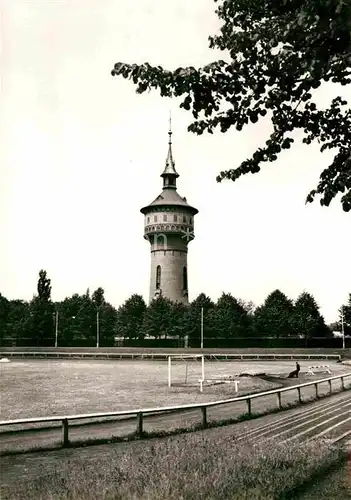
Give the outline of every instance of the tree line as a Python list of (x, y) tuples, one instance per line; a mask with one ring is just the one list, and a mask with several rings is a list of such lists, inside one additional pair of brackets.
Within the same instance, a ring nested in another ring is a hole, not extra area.
[(315, 299), (310, 293), (302, 292), (295, 302), (289, 298), (280, 290), (276, 290), (269, 294), (263, 304), (257, 307), (252, 303), (235, 298), (229, 293), (225, 293), (215, 302), (203, 292), (188, 305), (173, 302), (161, 296), (147, 305), (141, 295), (134, 294), (117, 309), (105, 300), (103, 288), (99, 287), (92, 293), (88, 290), (82, 295), (74, 294), (60, 302), (53, 302), (51, 298), (51, 282), (45, 270), (40, 270), (36, 293), (31, 301), (15, 300), (8, 300), (0, 292), (0, 345), (25, 346), (54, 346), (56, 341), (58, 346), (97, 346), (104, 347), (115, 346), (116, 337), (136, 341), (147, 338), (160, 339), (199, 339), (201, 334), (201, 314), (203, 319), (202, 328), (204, 338), (223, 339), (266, 337), (277, 339), (289, 337), (302, 338), (325, 337), (332, 336), (332, 330), (341, 331), (341, 313), (342, 311), (345, 334), (351, 334), (351, 293), (347, 303), (341, 306), (339, 319), (331, 325), (326, 324)]

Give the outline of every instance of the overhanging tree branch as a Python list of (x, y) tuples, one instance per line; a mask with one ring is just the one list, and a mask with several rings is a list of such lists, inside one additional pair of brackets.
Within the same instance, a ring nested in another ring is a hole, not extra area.
[(317, 194), (320, 198), (320, 203), (327, 206), (339, 193), (344, 211), (351, 211), (350, 163), (351, 139), (350, 135), (351, 125), (350, 110), (346, 101), (336, 96), (328, 109), (318, 109), (313, 100), (313, 91), (324, 82), (332, 82), (345, 86), (351, 83), (350, 53), (351, 41), (351, 2), (346, 0), (230, 0), (218, 0), (217, 14), (223, 23), (219, 34), (210, 38), (210, 47), (225, 51), (230, 54), (230, 61), (219, 60), (198, 69), (190, 67), (167, 71), (160, 67), (152, 67), (147, 63), (140, 65), (120, 63), (115, 64), (112, 74), (131, 79), (137, 86), (138, 94), (153, 89), (159, 89), (161, 96), (174, 97), (185, 97), (179, 106), (191, 112), (195, 120), (187, 129), (200, 135), (205, 131), (212, 133), (217, 126), (223, 133), (233, 126), (239, 131), (250, 123), (256, 123), (269, 113), (274, 131), (264, 147), (259, 149), (239, 166), (222, 172), (216, 177), (219, 182), (225, 179), (237, 180), (241, 175), (258, 172), (264, 162), (276, 160), (282, 149), (289, 149), (293, 140), (291, 133), (298, 129), (303, 130), (303, 142), (307, 144), (317, 140), (322, 153), (325, 149), (335, 149), (335, 154), (332, 164), (322, 172), (318, 186), (307, 195), (307, 202), (312, 202)]

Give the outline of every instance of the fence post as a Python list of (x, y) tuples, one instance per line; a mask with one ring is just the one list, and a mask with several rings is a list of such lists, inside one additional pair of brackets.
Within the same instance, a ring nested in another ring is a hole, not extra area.
[(140, 411), (137, 415), (137, 433), (139, 437), (142, 437), (143, 433), (143, 413), (141, 412)]
[(247, 404), (248, 414), (251, 415), (251, 398), (248, 398), (247, 400)]
[(281, 392), (277, 392), (277, 400), (278, 408), (280, 409), (282, 408), (281, 399)]
[(302, 403), (301, 390), (301, 389), (299, 386), (297, 389), (298, 393), (298, 397), (299, 403)]
[(316, 398), (320, 397), (319, 396), (318, 391), (318, 384), (317, 383), (313, 384), (315, 385)]
[(332, 394), (332, 385), (331, 380), (328, 380), (329, 386), (329, 393)]
[(201, 407), (202, 415), (202, 425), (203, 429), (206, 429), (208, 424), (207, 421), (207, 407), (203, 406), (205, 407)]
[(344, 378), (345, 377), (341, 376), (341, 382), (342, 390), (345, 390)]
[(68, 421), (67, 419), (63, 419), (62, 422), (62, 435), (63, 447), (67, 447), (69, 444), (69, 430)]

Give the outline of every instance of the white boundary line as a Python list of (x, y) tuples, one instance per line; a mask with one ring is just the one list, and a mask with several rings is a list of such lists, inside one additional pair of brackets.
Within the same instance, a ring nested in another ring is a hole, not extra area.
[[(346, 432), (340, 436), (339, 436), (336, 438), (335, 438), (331, 441), (332, 443), (333, 444), (340, 441), (346, 437), (350, 435), (351, 435), (351, 428), (350, 430)], [(351, 445), (351, 441), (350, 441), (345, 444), (347, 445)]]
[(304, 419), (308, 418), (321, 411), (329, 409), (336, 408), (343, 404), (345, 399), (347, 400), (349, 399), (345, 397), (336, 402), (329, 401), (318, 405), (315, 403), (312, 408), (307, 409), (303, 411), (298, 412), (294, 415), (289, 415), (285, 416), (263, 425), (259, 427), (255, 427), (254, 429), (246, 431), (245, 435), (240, 436), (238, 439), (240, 441), (243, 439), (250, 438), (251, 435), (258, 434), (263, 436), (270, 433), (273, 428), (278, 427), (276, 428), (283, 427), (291, 423), (292, 421), (297, 422)]
[[(332, 426), (318, 434), (314, 436), (314, 438), (318, 438), (324, 435), (343, 424), (351, 420), (351, 416), (344, 420)], [(346, 433), (346, 435), (347, 435), (351, 433), (351, 430)], [(343, 436), (339, 436), (339, 440), (342, 439)], [(350, 410), (349, 413), (351, 413)]]
[[(284, 442), (288, 442), (301, 436), (308, 433), (308, 432), (312, 431), (318, 427), (319, 427), (336, 419), (337, 418), (339, 418), (340, 414), (336, 415), (335, 416), (325, 420), (319, 424), (316, 425), (308, 428), (301, 432), (290, 437), (283, 441)], [(317, 419), (322, 417), (320, 417), (316, 418), (309, 421), (311, 422), (315, 420), (319, 420)], [(279, 436), (279, 434), (275, 436), (275, 437)]]

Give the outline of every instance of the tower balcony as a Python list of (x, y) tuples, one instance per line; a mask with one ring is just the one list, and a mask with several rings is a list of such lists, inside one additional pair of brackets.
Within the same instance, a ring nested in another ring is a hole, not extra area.
[(148, 236), (156, 234), (160, 235), (161, 234), (178, 235), (181, 237), (182, 235), (187, 236), (191, 240), (195, 238), (194, 231), (194, 225), (183, 223), (173, 223), (171, 224), (151, 224), (145, 225), (144, 230), (144, 237), (148, 237)]

